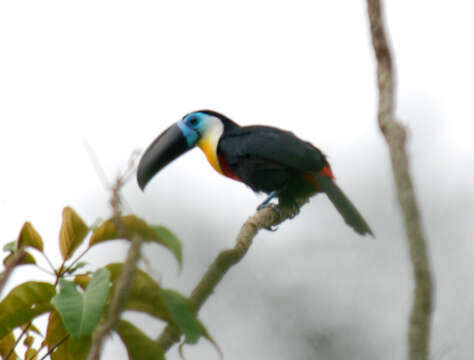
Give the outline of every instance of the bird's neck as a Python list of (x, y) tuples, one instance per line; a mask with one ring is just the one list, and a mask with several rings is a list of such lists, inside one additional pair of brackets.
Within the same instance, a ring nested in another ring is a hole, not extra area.
[(220, 123), (213, 124), (207, 132), (202, 137), (197, 144), (206, 156), (208, 161), (217, 172), (224, 174), (220, 165), (217, 154), (217, 149), (218, 143), (224, 131), (224, 127), (222, 123), (218, 122)]

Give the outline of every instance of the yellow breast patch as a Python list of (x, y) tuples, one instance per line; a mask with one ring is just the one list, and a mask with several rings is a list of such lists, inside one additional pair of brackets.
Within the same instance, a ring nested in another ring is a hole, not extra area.
[(214, 123), (209, 125), (205, 132), (197, 143), (206, 156), (209, 162), (215, 170), (221, 174), (224, 174), (220, 166), (219, 161), (217, 155), (217, 146), (220, 138), (223, 132), (223, 125), (219, 120)]

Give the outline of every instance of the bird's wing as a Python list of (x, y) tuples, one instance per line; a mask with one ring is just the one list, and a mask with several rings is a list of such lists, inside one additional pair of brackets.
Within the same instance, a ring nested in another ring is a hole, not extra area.
[(249, 126), (234, 129), (224, 136), (219, 143), (219, 152), (225, 157), (229, 164), (236, 163), (242, 159), (252, 159), (265, 161), (297, 170), (307, 172), (318, 172), (327, 162), (324, 154), (310, 143), (297, 138), (293, 133), (276, 128), (264, 126)]

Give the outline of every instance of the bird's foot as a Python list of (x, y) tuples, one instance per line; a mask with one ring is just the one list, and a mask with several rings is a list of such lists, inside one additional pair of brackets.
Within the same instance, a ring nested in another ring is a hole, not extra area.
[(300, 211), (300, 209), (299, 205), (295, 202), (292, 203), (287, 205), (289, 209), (289, 214), (288, 218), (291, 219), (292, 219), (298, 215)]
[(275, 211), (275, 205), (271, 203), (272, 199), (276, 198), (278, 196), (279, 192), (280, 191), (272, 191), (266, 199), (257, 207), (257, 211), (261, 210), (266, 207), (272, 207)]
[(281, 216), (281, 210), (278, 204), (272, 203), (267, 203), (265, 202), (261, 204), (256, 208), (256, 211), (259, 211), (265, 208), (270, 208), (279, 216)]
[[(261, 204), (257, 207), (257, 211), (261, 210), (265, 208), (270, 208), (276, 213), (278, 217), (281, 217), (281, 211), (278, 205), (273, 203), (270, 203), (266, 201), (265, 202)], [(271, 225), (267, 227), (264, 227), (266, 230), (274, 232), (277, 230), (278, 230), (278, 226), (275, 226)]]

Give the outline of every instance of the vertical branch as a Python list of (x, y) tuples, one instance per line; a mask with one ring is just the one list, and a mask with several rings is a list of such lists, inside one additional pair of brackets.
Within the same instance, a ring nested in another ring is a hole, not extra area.
[(111, 190), (112, 195), (110, 201), (113, 212), (113, 217), (117, 231), (122, 237), (130, 240), (131, 242), (123, 268), (111, 298), (109, 311), (104, 322), (102, 322), (93, 335), (91, 347), (87, 359), (90, 360), (99, 360), (105, 339), (117, 326), (120, 320), (121, 315), (124, 310), (137, 268), (141, 255), (140, 251), (143, 241), (143, 237), (135, 235), (131, 236), (121, 221), (121, 209), (122, 199), (120, 195), (120, 190), (134, 172), (134, 161), (138, 152), (134, 152), (131, 157), (127, 168), (124, 173), (118, 176)]
[(379, 95), (378, 114), (378, 121), (380, 129), (386, 139), (390, 152), (391, 160), (397, 192), (399, 202), (402, 210), (405, 229), (409, 243), (411, 261), (413, 265), (415, 285), (414, 298), (410, 321), (409, 340), (409, 359), (414, 360), (427, 360), (429, 353), (429, 346), (433, 283), (429, 263), (427, 246), (423, 232), (417, 202), (409, 168), (409, 161), (405, 147), (406, 141), (406, 130), (394, 117), (395, 98), (394, 89), (394, 68), (391, 54), (384, 28), (380, 0), (367, 0), (368, 12), (372, 41), (377, 63), (377, 79)]
[(116, 286), (111, 300), (110, 309), (106, 321), (102, 323), (94, 333), (91, 348), (88, 356), (88, 360), (99, 360), (104, 340), (111, 331), (115, 329), (120, 319), (121, 313), (123, 312), (128, 295), (130, 290), (137, 265), (140, 255), (140, 247), (143, 240), (141, 237), (135, 236), (132, 240), (124, 267)]

